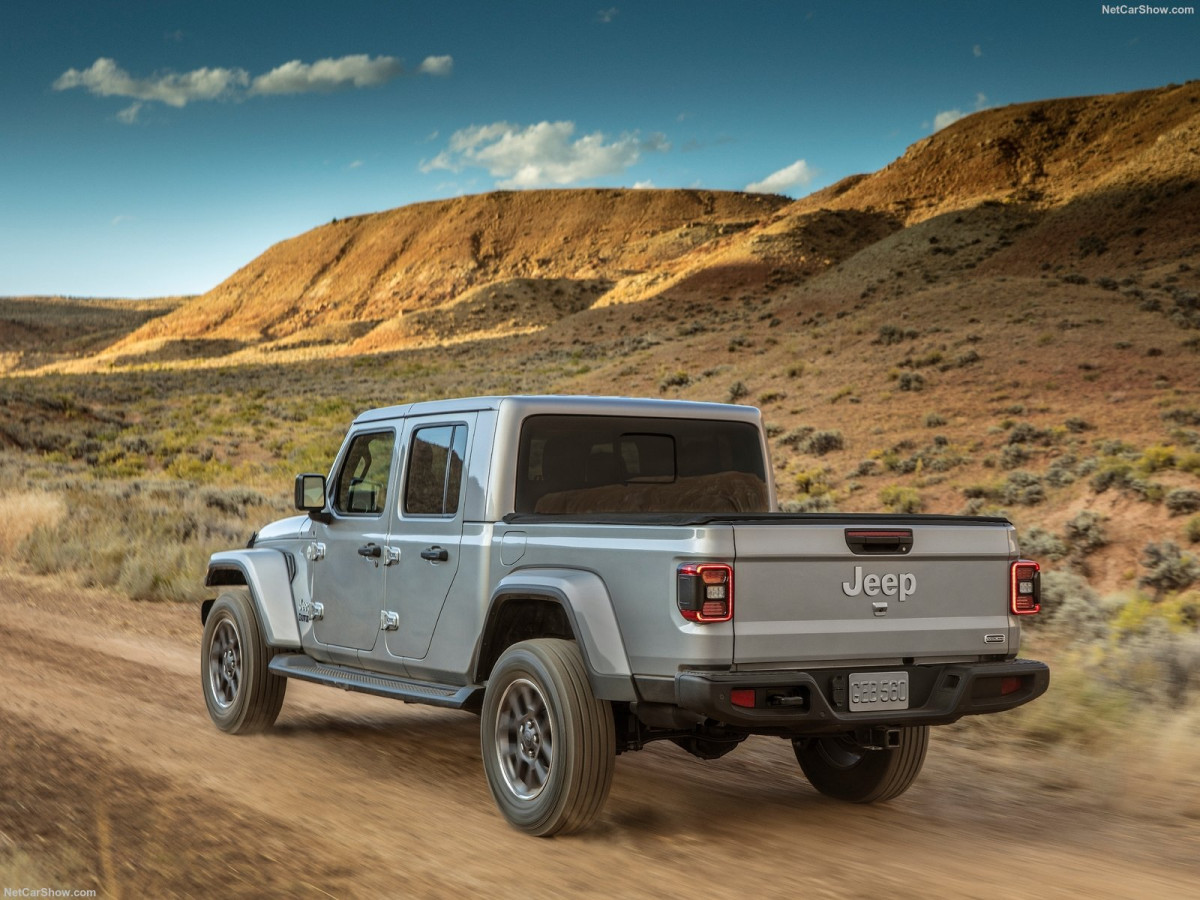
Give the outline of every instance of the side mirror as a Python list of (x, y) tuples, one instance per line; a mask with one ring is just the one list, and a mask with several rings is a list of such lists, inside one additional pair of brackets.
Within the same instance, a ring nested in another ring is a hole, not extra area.
[(296, 509), (303, 510), (311, 514), (323, 511), (327, 504), (325, 475), (308, 473), (297, 475), (295, 483), (294, 504)]

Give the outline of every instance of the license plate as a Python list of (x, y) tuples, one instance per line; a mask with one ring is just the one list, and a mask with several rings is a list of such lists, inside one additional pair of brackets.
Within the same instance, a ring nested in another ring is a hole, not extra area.
[(849, 675), (849, 710), (853, 712), (862, 711), (909, 709), (908, 673), (903, 671), (893, 672), (853, 673)]

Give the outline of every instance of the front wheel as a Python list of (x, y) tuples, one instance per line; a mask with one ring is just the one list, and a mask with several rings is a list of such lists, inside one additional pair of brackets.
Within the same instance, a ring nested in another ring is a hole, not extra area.
[(218, 728), (229, 733), (242, 734), (262, 731), (273, 724), (281, 708), (286, 688), (286, 679), (271, 672), (267, 666), (276, 651), (264, 644), (250, 597), (243, 591), (232, 590), (223, 594), (214, 602), (206, 621), (202, 643), (201, 668), (203, 694), (211, 718)]
[(489, 787), (500, 810), (512, 826), (537, 837), (582, 830), (597, 817), (608, 795), (613, 775), (616, 742), (611, 703), (593, 697), (580, 650), (573, 641), (545, 638), (515, 643), (500, 657), (487, 683), (481, 718), (482, 757)]
[(824, 795), (849, 802), (868, 803), (890, 800), (907, 790), (921, 770), (928, 745), (929, 726), (913, 726), (900, 729), (900, 743), (895, 749), (866, 749), (844, 736), (825, 736), (793, 740), (794, 751), (803, 772), (815, 789)]

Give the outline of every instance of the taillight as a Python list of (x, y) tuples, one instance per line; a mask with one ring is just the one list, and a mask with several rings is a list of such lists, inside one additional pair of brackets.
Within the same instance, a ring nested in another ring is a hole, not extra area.
[(733, 608), (733, 568), (727, 564), (702, 563), (680, 565), (677, 571), (677, 607), (686, 620), (701, 623), (725, 622), (732, 618)]
[(1040, 565), (1036, 562), (1028, 560), (1018, 560), (1011, 565), (1010, 609), (1014, 615), (1028, 615), (1037, 613), (1041, 610), (1040, 597)]

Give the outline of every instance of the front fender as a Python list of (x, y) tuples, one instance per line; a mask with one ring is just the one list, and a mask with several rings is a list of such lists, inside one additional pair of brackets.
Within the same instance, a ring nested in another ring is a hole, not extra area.
[(268, 646), (295, 649), (301, 648), (299, 629), (291, 585), (294, 564), (283, 551), (267, 548), (218, 552), (211, 556), (205, 580), (206, 586), (243, 585), (247, 587), (258, 616), (265, 642)]
[(568, 617), (585, 661), (594, 693), (602, 699), (631, 701), (638, 699), (633, 686), (631, 669), (611, 599), (605, 584), (596, 573), (579, 570), (546, 568), (518, 570), (503, 578), (492, 593), (489, 605), (489, 621), (493, 612), (509, 598), (543, 598), (559, 603)]

